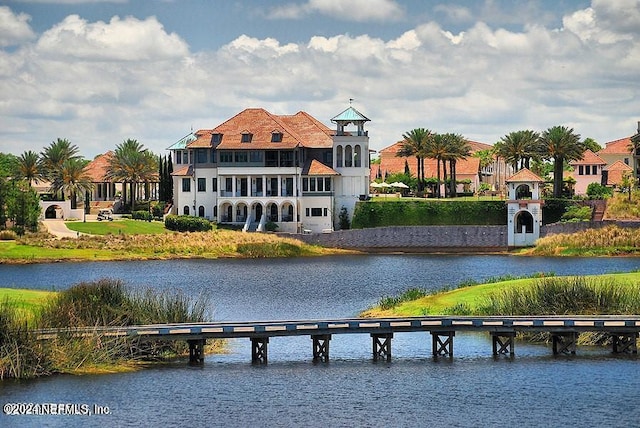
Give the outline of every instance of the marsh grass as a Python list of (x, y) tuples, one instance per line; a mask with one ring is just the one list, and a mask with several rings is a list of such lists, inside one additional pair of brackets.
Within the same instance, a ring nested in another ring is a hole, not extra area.
[(604, 217), (606, 219), (631, 220), (640, 220), (640, 190), (636, 190), (632, 192), (631, 201), (626, 193), (617, 193), (611, 198), (607, 200), (607, 205)]
[(640, 230), (636, 228), (625, 228), (612, 225), (597, 229), (591, 229), (571, 234), (558, 234), (545, 237), (538, 240), (535, 247), (528, 253), (538, 255), (611, 255), (634, 254), (640, 253)]
[(478, 312), (483, 315), (569, 315), (624, 314), (640, 314), (640, 283), (616, 283), (612, 278), (556, 277), (536, 280), (530, 287), (507, 288), (488, 296), (485, 303), (480, 305)]
[[(8, 299), (0, 306), (0, 377), (27, 378), (56, 373), (111, 371), (115, 368), (130, 368), (145, 362), (169, 359), (184, 355), (188, 350), (187, 344), (181, 341), (172, 342), (131, 340), (127, 338), (107, 336), (95, 331), (91, 333), (92, 327), (163, 323), (204, 322), (208, 316), (209, 300), (202, 295), (195, 301), (180, 293), (170, 294), (158, 292), (150, 289), (131, 293), (120, 280), (103, 279), (93, 282), (84, 282), (58, 293), (41, 307), (32, 326), (28, 326), (25, 318)], [(71, 328), (71, 333), (64, 332), (48, 340), (36, 340), (36, 329)], [(89, 328), (89, 333), (79, 336), (73, 333), (73, 328)]]

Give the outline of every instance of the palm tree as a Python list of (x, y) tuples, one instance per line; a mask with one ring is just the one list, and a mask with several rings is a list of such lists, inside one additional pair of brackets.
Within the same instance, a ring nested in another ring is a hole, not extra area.
[(472, 154), (472, 156), (479, 159), (479, 165), (478, 176), (481, 181), (483, 175), (482, 171), (489, 166), (494, 162), (494, 149), (483, 149), (485, 150), (480, 150)]
[(424, 188), (424, 164), (425, 150), (428, 145), (432, 135), (430, 130), (422, 128), (417, 128), (403, 134), (402, 146), (395, 156), (402, 157), (408, 157), (415, 156), (417, 160), (417, 168), (418, 192), (422, 192)]
[(580, 140), (580, 135), (575, 133), (573, 129), (562, 126), (555, 126), (548, 129), (541, 134), (539, 139), (543, 156), (547, 159), (553, 159), (554, 163), (554, 182), (553, 197), (558, 198), (562, 197), (563, 174), (565, 161), (578, 160), (582, 158), (585, 150), (585, 146)]
[(72, 210), (77, 208), (77, 195), (89, 192), (92, 188), (92, 184), (91, 179), (85, 170), (86, 162), (80, 159), (74, 158), (65, 160), (51, 185), (51, 189), (55, 194), (59, 191), (70, 195), (71, 206)]
[(435, 134), (431, 140), (430, 138), (430, 143), (427, 147), (425, 154), (426, 157), (436, 160), (437, 172), (437, 189), (436, 194), (439, 199), (441, 196), (441, 177), (440, 162), (442, 162), (444, 170), (444, 180), (446, 180), (446, 158), (450, 152), (448, 138), (443, 134)]
[[(82, 158), (78, 154), (79, 150), (77, 146), (72, 144), (68, 140), (59, 138), (53, 142), (41, 152), (41, 166), (43, 176), (52, 183), (57, 180), (61, 181), (59, 176), (61, 172), (62, 166), (67, 160), (78, 160)], [(64, 200), (64, 191), (62, 191), (62, 200)]]
[(109, 161), (109, 169), (106, 174), (107, 178), (113, 181), (118, 181), (125, 184), (129, 183), (130, 189), (130, 196), (131, 210), (135, 210), (135, 197), (137, 184), (142, 182), (146, 183), (152, 181), (155, 177), (157, 173), (157, 158), (135, 139), (128, 139), (116, 147), (113, 157)]
[(457, 188), (456, 165), (458, 160), (465, 159), (471, 155), (471, 147), (466, 139), (461, 134), (446, 133), (444, 137), (447, 144), (448, 153), (444, 158), (449, 162), (450, 168), (450, 173), (449, 196), (452, 197), (457, 197)]
[(506, 162), (510, 163), (515, 171), (524, 168), (530, 168), (530, 162), (532, 158), (535, 159), (540, 156), (539, 134), (531, 130), (521, 130), (512, 132), (504, 136), (494, 146), (497, 155), (503, 158)]
[(20, 177), (28, 181), (29, 187), (33, 187), (32, 186), (33, 181), (38, 181), (42, 180), (43, 176), (41, 170), (39, 155), (35, 152), (30, 150), (24, 152), (18, 159), (18, 172)]

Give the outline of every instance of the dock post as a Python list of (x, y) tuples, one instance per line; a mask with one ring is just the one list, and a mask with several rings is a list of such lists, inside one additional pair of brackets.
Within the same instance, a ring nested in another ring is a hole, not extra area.
[(373, 333), (371, 334), (372, 340), (373, 350), (373, 360), (378, 362), (378, 359), (386, 359), (387, 361), (391, 361), (391, 340), (393, 337), (393, 333), (377, 334)]
[(442, 356), (446, 356), (453, 357), (453, 339), (455, 335), (455, 331), (441, 332), (435, 331), (431, 331), (432, 339), (432, 351), (434, 357)]
[(493, 354), (494, 356), (503, 355), (509, 354), (510, 356), (514, 356), (514, 349), (515, 331), (510, 331), (508, 332), (491, 332), (492, 340)]
[(311, 335), (313, 343), (313, 361), (315, 362), (319, 361), (324, 362), (329, 362), (329, 345), (331, 338), (331, 334), (323, 334), (321, 335)]
[(189, 365), (200, 365), (204, 363), (204, 348), (206, 344), (206, 339), (195, 339), (193, 340), (188, 340), (187, 342), (189, 346)]
[(621, 353), (632, 354), (637, 354), (637, 346), (638, 332), (633, 332), (629, 333), (611, 333), (613, 350), (613, 353), (617, 354)]
[(578, 332), (569, 332), (567, 333), (552, 333), (552, 346), (554, 355), (563, 354), (568, 355), (566, 354), (576, 355), (576, 345), (578, 336)]
[(252, 363), (257, 364), (267, 364), (268, 360), (268, 349), (269, 337), (251, 337), (252, 349)]

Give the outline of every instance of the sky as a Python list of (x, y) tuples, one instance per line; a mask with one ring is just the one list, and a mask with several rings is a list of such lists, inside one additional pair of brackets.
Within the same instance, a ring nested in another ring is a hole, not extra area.
[(38, 152), (58, 138), (69, 139), (88, 160), (115, 147), (127, 139), (135, 139), (157, 154), (166, 154), (166, 148), (193, 130), (213, 128), (246, 108), (259, 107), (281, 115), (305, 111), (332, 128), (330, 119), (351, 105), (371, 120), (367, 125), (372, 149), (379, 150), (401, 140), (403, 134), (415, 128), (458, 133), (471, 140), (492, 144), (510, 132), (525, 129), (540, 131), (558, 125), (570, 127), (583, 138), (592, 138), (601, 144), (635, 134), (640, 115), (640, 0), (283, 0), (0, 0), (0, 152), (19, 155), (28, 149)]

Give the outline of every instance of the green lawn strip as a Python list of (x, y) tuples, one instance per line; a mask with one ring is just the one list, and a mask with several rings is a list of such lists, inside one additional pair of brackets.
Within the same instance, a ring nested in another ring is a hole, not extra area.
[[(526, 278), (472, 286), (434, 294), (416, 300), (404, 302), (392, 309), (385, 311), (380, 311), (376, 309), (364, 312), (368, 316), (410, 316), (437, 315), (445, 313), (447, 309), (459, 304), (464, 304), (468, 306), (472, 312), (476, 311), (478, 307), (490, 294), (495, 293), (508, 288), (530, 286), (540, 278)], [(640, 281), (640, 272), (634, 272), (630, 273), (612, 274), (593, 276), (588, 276), (589, 278), (612, 279), (619, 283), (628, 283)]]
[(31, 320), (36, 313), (46, 304), (49, 299), (56, 295), (56, 292), (43, 290), (20, 289), (6, 288), (0, 288), (0, 302), (6, 301), (11, 305), (17, 308), (24, 315), (27, 320)]
[(14, 241), (0, 242), (0, 263), (5, 262), (22, 262), (26, 263), (35, 262), (67, 260), (71, 261), (73, 260), (96, 261), (126, 259), (130, 253), (120, 253), (110, 250), (84, 249), (60, 249), (18, 244)]
[(76, 221), (64, 222), (68, 229), (79, 232), (96, 235), (119, 234), (157, 234), (170, 232), (164, 226), (164, 222), (154, 221), (151, 222), (136, 220), (123, 219), (121, 220), (94, 222), (86, 222)]

